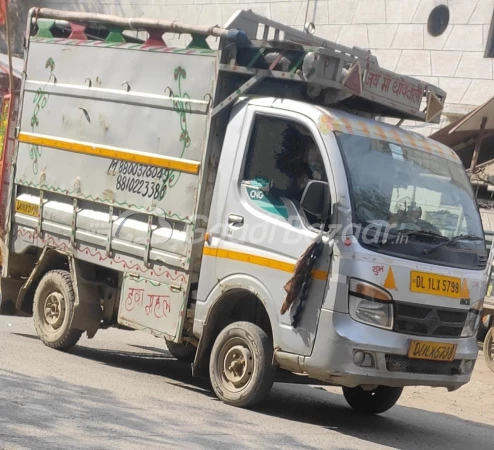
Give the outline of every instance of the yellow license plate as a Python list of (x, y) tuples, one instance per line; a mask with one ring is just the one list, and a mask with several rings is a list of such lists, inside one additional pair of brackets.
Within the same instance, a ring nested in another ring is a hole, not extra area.
[(16, 212), (27, 215), (35, 217), (39, 217), (39, 213), (40, 209), (38, 205), (28, 202), (20, 200), (16, 200)]
[(410, 291), (413, 292), (456, 298), (461, 298), (461, 279), (459, 278), (439, 275), (425, 272), (411, 271), (410, 278)]
[(456, 344), (421, 341), (411, 340), (408, 353), (408, 357), (414, 359), (430, 360), (435, 361), (445, 361), (449, 362), (454, 360), (457, 346)]

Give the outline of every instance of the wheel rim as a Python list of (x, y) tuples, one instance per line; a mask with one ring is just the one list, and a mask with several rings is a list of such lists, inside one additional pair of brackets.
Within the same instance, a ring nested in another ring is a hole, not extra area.
[(487, 358), (492, 362), (490, 363), (494, 364), (494, 342), (493, 335), (494, 334), (490, 333), (489, 334), (486, 339), (487, 339)]
[(47, 295), (43, 304), (43, 320), (47, 329), (52, 332), (56, 332), (60, 328), (63, 323), (65, 315), (65, 300), (62, 294), (58, 292), (54, 292)]
[(252, 378), (255, 368), (255, 364), (252, 352), (247, 342), (240, 338), (233, 338), (226, 342), (222, 348), (217, 362), (218, 366), (218, 371), (221, 375), (223, 387), (233, 393), (237, 393), (246, 388)]

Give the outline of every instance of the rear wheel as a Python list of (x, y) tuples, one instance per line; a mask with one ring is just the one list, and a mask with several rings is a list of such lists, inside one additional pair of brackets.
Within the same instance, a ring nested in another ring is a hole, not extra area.
[(42, 342), (49, 347), (61, 350), (67, 349), (75, 345), (82, 335), (82, 331), (71, 328), (74, 313), (75, 301), (75, 295), (69, 271), (55, 270), (45, 274), (41, 280), (35, 292), (33, 308), (34, 324), (38, 335)]
[(236, 322), (222, 330), (215, 341), (210, 360), (210, 377), (213, 388), (219, 399), (228, 404), (239, 407), (250, 407), (263, 401), (268, 394), (274, 382), (277, 367), (272, 364), (273, 352), (273, 345), (271, 340), (261, 328), (254, 324), (247, 322)]
[(166, 344), (169, 351), (177, 360), (187, 362), (193, 362), (195, 358), (196, 351), (196, 347), (189, 343), (184, 342), (182, 343), (177, 343), (170, 341), (166, 340)]
[(385, 412), (395, 405), (401, 395), (403, 388), (399, 387), (378, 386), (377, 388), (369, 391), (364, 390), (360, 387), (351, 388), (343, 387), (343, 393), (345, 398), (348, 403), (356, 412), (368, 414), (377, 414)]
[(489, 368), (494, 372), (494, 328), (491, 327), (486, 336), (484, 340), (483, 350), (486, 363)]

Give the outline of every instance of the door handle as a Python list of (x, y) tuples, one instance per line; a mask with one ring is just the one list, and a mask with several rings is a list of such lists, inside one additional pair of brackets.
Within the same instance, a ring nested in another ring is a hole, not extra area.
[(234, 214), (230, 214), (228, 218), (228, 221), (229, 225), (238, 226), (242, 226), (244, 223), (244, 217), (239, 215)]

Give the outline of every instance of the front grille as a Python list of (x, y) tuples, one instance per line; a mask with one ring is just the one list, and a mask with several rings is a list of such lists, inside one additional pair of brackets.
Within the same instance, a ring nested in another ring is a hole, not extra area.
[(431, 307), (433, 306), (421, 306), (405, 303), (395, 302), (394, 332), (422, 336), (450, 338), (460, 337), (467, 317), (468, 311)]
[(459, 375), (461, 372), (460, 367), (462, 360), (455, 360), (451, 362), (421, 360), (408, 358), (408, 356), (387, 354), (385, 356), (387, 370), (391, 372), (400, 372), (416, 374), (437, 375)]

